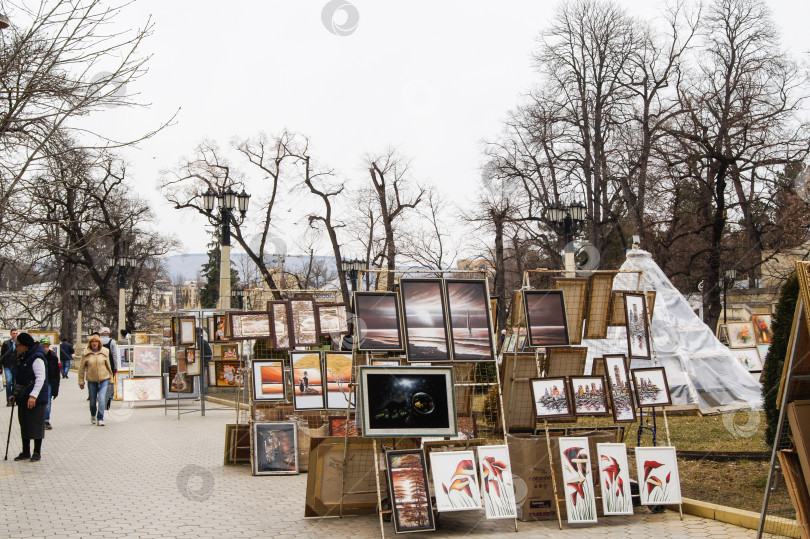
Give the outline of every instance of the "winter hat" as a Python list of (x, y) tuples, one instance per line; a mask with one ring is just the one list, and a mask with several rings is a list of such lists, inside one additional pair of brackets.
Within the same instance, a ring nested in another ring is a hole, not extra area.
[(39, 341), (43, 344), (51, 344), (51, 341), (49, 337), (45, 336)]
[(33, 347), (36, 341), (30, 334), (24, 332), (17, 335), (17, 342), (20, 344), (25, 346), (29, 348)]

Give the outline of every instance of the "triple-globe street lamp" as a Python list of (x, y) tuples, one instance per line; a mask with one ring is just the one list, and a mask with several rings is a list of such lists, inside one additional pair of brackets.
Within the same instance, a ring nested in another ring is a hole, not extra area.
[[(218, 309), (229, 309), (231, 305), (230, 249), (230, 226), (232, 221), (237, 227), (244, 221), (248, 207), (250, 195), (243, 190), (238, 194), (229, 187), (227, 189), (218, 193), (209, 188), (207, 192), (202, 195), (205, 214), (212, 225), (216, 227), (221, 227), (220, 240), (221, 249), (220, 253), (219, 298)], [(233, 210), (238, 208), (239, 213), (238, 217), (233, 214)], [(214, 212), (215, 204), (218, 208), (218, 212)]]
[(356, 292), (357, 287), (359, 271), (365, 269), (367, 266), (367, 262), (363, 260), (355, 259), (349, 260), (341, 260), (341, 267), (344, 273), (349, 279), (352, 285), (352, 292)]
[(126, 329), (126, 322), (125, 318), (126, 308), (126, 273), (137, 265), (137, 258), (128, 255), (128, 244), (121, 242), (118, 256), (112, 255), (107, 257), (108, 266), (111, 268), (118, 267), (118, 286), (119, 290), (118, 313), (118, 321), (117, 332), (112, 335), (119, 335), (121, 330)]
[(565, 268), (567, 272), (572, 272), (576, 270), (575, 255), (575, 251), (573, 241), (574, 237), (583, 230), (586, 218), (586, 209), (585, 205), (579, 202), (575, 202), (567, 206), (553, 203), (546, 208), (546, 217), (553, 227), (556, 234), (563, 237), (565, 241), (564, 256)]

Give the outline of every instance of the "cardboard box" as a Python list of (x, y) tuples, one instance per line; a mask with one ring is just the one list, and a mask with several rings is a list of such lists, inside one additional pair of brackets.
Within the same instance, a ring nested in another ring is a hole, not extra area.
[(787, 415), (790, 427), (790, 436), (795, 446), (807, 490), (810, 491), (810, 400), (798, 400), (789, 403), (787, 406)]

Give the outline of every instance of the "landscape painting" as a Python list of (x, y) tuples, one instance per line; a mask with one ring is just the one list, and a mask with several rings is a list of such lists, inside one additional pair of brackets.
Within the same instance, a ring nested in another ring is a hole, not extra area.
[(348, 333), (348, 323), (347, 306), (343, 303), (335, 303), (333, 304), (316, 304), (317, 317), (319, 322), (320, 332), (323, 335), (343, 334)]
[(666, 505), (682, 503), (679, 474), (675, 447), (636, 447), (635, 451), (638, 483), (639, 483), (640, 500), (642, 505)]
[(665, 369), (662, 367), (653, 367), (655, 368), (632, 369), (631, 372), (634, 382), (638, 404), (641, 407), (662, 406), (671, 405), (671, 396), (666, 377)]
[(452, 357), (446, 324), (445, 301), (444, 291), (441, 279), (401, 279), (400, 284), (400, 290), (405, 330), (406, 356), (409, 361), (450, 361)]
[(231, 334), (231, 338), (235, 340), (241, 340), (263, 338), (272, 338), (273, 334), (273, 328), (270, 312), (235, 312), (229, 314)]
[(635, 408), (632, 395), (632, 388), (627, 368), (625, 356), (618, 356), (610, 355), (603, 358), (604, 371), (607, 378), (608, 388), (611, 395), (612, 411), (615, 422), (632, 422), (636, 420)]
[(567, 381), (565, 377), (559, 377), (557, 378), (534, 378), (530, 379), (531, 388), (535, 411), (535, 416), (540, 419), (545, 419), (552, 418), (556, 419), (573, 418), (573, 414), (568, 394)]
[(454, 436), (458, 434), (457, 429), (452, 367), (387, 367), (361, 366), (359, 374), (362, 397), (361, 406), (363, 435), (368, 437), (401, 436)]
[(326, 409), (333, 410), (342, 410), (353, 409), (355, 405), (355, 396), (353, 387), (351, 386), (353, 361), (351, 352), (324, 352), (323, 371), (326, 381)]
[(453, 358), (457, 361), (487, 361), (494, 360), (495, 356), (492, 341), (492, 329), (489, 309), (491, 300), (487, 296), (486, 283), (482, 280), (456, 280), (446, 279), (445, 286), (448, 306)]
[(429, 453), (437, 512), (447, 512), (482, 509), (480, 488), (478, 484), (474, 452), (469, 451), (433, 451)]
[(602, 507), (605, 515), (633, 515), (633, 507), (631, 494), (629, 470), (626, 445), (622, 443), (598, 443), (597, 448), (600, 476), (600, 481), (602, 496)]
[(524, 304), (528, 329), (529, 347), (536, 347), (568, 346), (570, 342), (568, 332), (563, 291), (559, 290), (546, 290), (530, 291), (523, 291)]
[(358, 340), (357, 346), (359, 351), (399, 351), (403, 348), (402, 344), (399, 309), (396, 292), (355, 292), (355, 329)]
[(493, 445), (491, 446), (477, 446), (477, 451), (481, 481), (481, 494), (484, 500), (486, 519), (511, 519), (517, 517), (513, 476), (507, 445)]
[(290, 300), (290, 306), (292, 333), (296, 347), (303, 346), (317, 346), (319, 343), (319, 327), (318, 320), (315, 314), (314, 300), (309, 299)]
[(293, 404), (295, 410), (324, 409), (324, 395), (320, 352), (292, 351), (290, 355), (293, 375), (293, 391), (294, 399)]
[(268, 309), (272, 314), (274, 333), (275, 349), (281, 351), (292, 349), (291, 342), (289, 307), (289, 303), (285, 301), (268, 301)]
[(265, 475), (294, 474), (298, 473), (298, 453), (297, 424), (293, 422), (253, 422), (253, 445), (254, 449), (253, 468), (254, 475)]
[(607, 400), (605, 382), (602, 376), (575, 376), (570, 378), (571, 393), (574, 406), (574, 413), (579, 416), (586, 415), (608, 415)]
[(588, 438), (561, 437), (559, 443), (561, 464), (568, 524), (597, 523), (597, 513)]
[(252, 364), (254, 393), (254, 400), (262, 401), (285, 400), (284, 370), (282, 360), (253, 360)]
[(435, 526), (425, 465), (424, 452), (420, 450), (395, 450), (386, 452), (388, 479), (392, 503), (394, 528), (396, 533), (402, 533), (435, 530)]
[(651, 359), (646, 296), (643, 294), (637, 294), (625, 292), (623, 297), (624, 299), (626, 318), (626, 329), (628, 345), (628, 356), (631, 358), (644, 359)]

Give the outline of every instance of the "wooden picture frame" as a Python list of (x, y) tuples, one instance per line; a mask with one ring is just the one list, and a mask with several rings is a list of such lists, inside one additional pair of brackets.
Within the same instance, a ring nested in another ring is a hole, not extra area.
[(485, 280), (459, 279), (445, 279), (443, 283), (447, 307), (447, 325), (449, 329), (453, 360), (466, 362), (495, 361), (495, 346), (493, 342), (493, 327), (490, 312), (491, 300), (487, 295), (487, 286)]
[(179, 317), (178, 320), (179, 336), (178, 345), (196, 345), (196, 321), (195, 317)]
[(759, 352), (756, 347), (751, 347), (749, 348), (738, 348), (730, 349), (730, 351), (746, 370), (750, 372), (760, 372), (763, 368), (763, 363)]
[(168, 374), (164, 378), (163, 388), (165, 399), (169, 400), (184, 399), (198, 399), (200, 395), (199, 376), (191, 376), (183, 372), (178, 370), (178, 366), (170, 366)]
[(189, 376), (197, 376), (201, 374), (202, 368), (202, 359), (200, 351), (192, 347), (188, 347), (185, 349), (186, 371)]
[(645, 368), (631, 369), (631, 378), (632, 376), (638, 407), (668, 406), (672, 404), (671, 394), (668, 384), (664, 367)]
[(564, 294), (562, 290), (525, 290), (523, 294), (524, 308), (526, 315), (528, 346), (533, 348), (540, 347), (545, 348), (570, 345)]
[(584, 333), (584, 338), (589, 339), (601, 339), (607, 337), (607, 330), (610, 313), (610, 304), (613, 281), (617, 272), (598, 272), (593, 274), (589, 277), (588, 288), (589, 292), (587, 304), (587, 321)]
[(239, 361), (241, 357), (240, 350), (240, 346), (238, 342), (232, 342), (234, 343), (223, 344), (219, 345), (218, 349), (219, 353), (217, 356), (222, 360), (233, 361)]
[(570, 345), (581, 345), (583, 329), (585, 318), (585, 311), (588, 287), (588, 279), (584, 278), (554, 278), (553, 283), (554, 289), (562, 291), (565, 299), (565, 309)]
[(323, 410), (325, 406), (324, 383), (320, 351), (291, 351), (289, 354), (292, 372), (293, 392), (293, 406), (295, 411), (310, 410)]
[(406, 357), (408, 362), (447, 362), (453, 359), (450, 335), (447, 326), (447, 307), (445, 290), (441, 279), (400, 279), (400, 300), (404, 332)]
[(758, 314), (752, 314), (751, 319), (754, 329), (754, 333), (757, 344), (771, 344), (773, 336), (772, 329), (772, 315), (767, 313), (760, 313)]
[(241, 365), (240, 361), (219, 360), (214, 362), (215, 366), (215, 385), (218, 387), (238, 387), (241, 383), (241, 375), (240, 373)]
[(749, 321), (750, 322), (729, 322), (726, 324), (726, 328), (729, 340), (729, 348), (748, 348), (756, 345), (754, 323)]
[(632, 359), (651, 359), (650, 341), (647, 311), (647, 300), (645, 294), (640, 294), (625, 292), (623, 298), (625, 306), (626, 320), (626, 329), (628, 348), (628, 356)]
[(320, 336), (333, 335), (341, 335), (349, 333), (348, 322), (348, 305), (345, 303), (315, 303), (315, 313), (318, 320)]
[(610, 415), (610, 410), (608, 406), (607, 395), (608, 388), (603, 376), (571, 376), (568, 380), (573, 410), (575, 415), (580, 416), (605, 416)]
[(636, 418), (634, 398), (633, 399), (632, 383), (628, 366), (628, 360), (625, 356), (607, 355), (601, 359), (608, 386), (608, 391), (611, 395), (611, 410), (613, 415), (614, 421), (618, 423), (625, 422), (635, 422)]
[[(355, 418), (353, 415), (349, 416), (348, 421), (346, 416), (340, 415), (342, 416), (330, 416), (327, 418), (328, 430), (328, 436), (337, 436), (360, 437), (361, 435), (360, 429), (355, 425)], [(348, 435), (346, 431), (347, 424), (349, 429)]]
[(351, 410), (355, 408), (355, 393), (351, 382), (354, 362), (352, 352), (334, 352), (328, 351), (323, 353), (323, 360), (322, 372), (324, 376), (325, 387), (324, 398), (324, 408), (328, 410)]
[(252, 460), (253, 475), (283, 475), (298, 474), (298, 433), (297, 422), (252, 422), (253, 447)]
[(272, 315), (271, 311), (239, 311), (228, 313), (231, 335), (229, 340), (274, 339), (274, 333)]
[(141, 377), (158, 377), (162, 375), (161, 362), (162, 355), (160, 347), (152, 346), (139, 346), (131, 346), (132, 354), (131, 369), (134, 376)]
[(424, 451), (422, 449), (386, 450), (387, 475), (392, 511), (392, 519), (396, 533), (403, 533), (429, 531), (435, 530), (435, 524), (425, 461)]
[(251, 463), (251, 429), (249, 424), (226, 424), (224, 460), (224, 465)]
[(119, 369), (115, 375), (113, 383), (114, 383), (114, 400), (119, 401), (123, 400), (123, 380), (130, 377), (130, 369)]
[[(611, 314), (608, 326), (626, 326), (625, 309), (623, 295), (626, 292), (634, 292), (625, 290), (613, 290), (611, 300)], [(647, 301), (647, 307), (650, 321), (653, 320), (656, 294), (656, 290), (646, 291)]]
[(394, 292), (354, 292), (354, 328), (358, 351), (364, 352), (403, 351), (403, 345), (401, 315), (399, 308), (398, 294)]
[(288, 301), (279, 300), (267, 301), (267, 310), (272, 313), (274, 336), (274, 349), (278, 351), (286, 351), (294, 349), (294, 336), (291, 321), (290, 305)]
[(215, 343), (228, 342), (230, 333), (229, 328), (229, 316), (225, 314), (214, 314), (211, 318), (211, 337), (210, 342)]
[(566, 377), (556, 377), (552, 378), (533, 378), (529, 379), (534, 407), (535, 418), (540, 419), (569, 420), (573, 420), (575, 416), (571, 402), (569, 385)]
[(284, 364), (284, 360), (263, 360), (253, 360), (251, 365), (252, 375), (253, 397), (254, 401), (287, 401)]
[(316, 315), (314, 299), (293, 299), (289, 301), (290, 323), (292, 330), (291, 335), (292, 335), (295, 347), (310, 346), (318, 346), (320, 343), (319, 339), (320, 331), (318, 318)]

